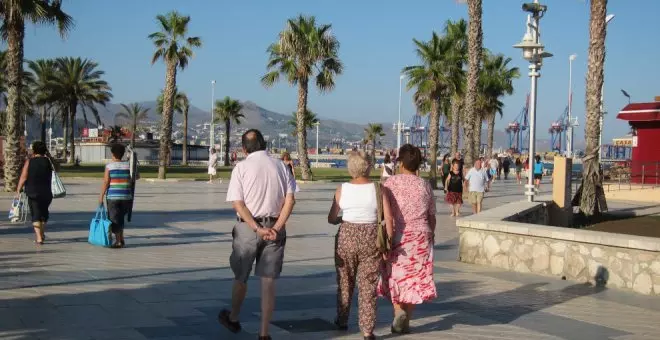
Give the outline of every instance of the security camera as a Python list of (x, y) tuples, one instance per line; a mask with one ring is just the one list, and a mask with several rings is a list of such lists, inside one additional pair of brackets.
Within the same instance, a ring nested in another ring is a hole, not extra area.
[(539, 16), (540, 12), (541, 14), (547, 11), (547, 7), (546, 5), (542, 5), (538, 3), (524, 3), (522, 6), (523, 11), (529, 12), (533, 14), (535, 16)]

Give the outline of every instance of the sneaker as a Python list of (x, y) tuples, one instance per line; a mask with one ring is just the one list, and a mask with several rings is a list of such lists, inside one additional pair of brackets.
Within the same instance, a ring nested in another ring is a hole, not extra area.
[(242, 328), (240, 322), (236, 321), (231, 321), (230, 318), (230, 311), (224, 309), (219, 313), (218, 318), (219, 323), (229, 330), (229, 331), (233, 333), (237, 333), (241, 331)]

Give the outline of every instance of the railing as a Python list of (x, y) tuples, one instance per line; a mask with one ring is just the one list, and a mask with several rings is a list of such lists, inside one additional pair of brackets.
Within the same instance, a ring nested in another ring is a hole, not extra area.
[(630, 161), (615, 165), (610, 168), (609, 175), (604, 182), (604, 187), (605, 191), (620, 190), (631, 190), (635, 189), (660, 188), (660, 161), (644, 162), (637, 162)]

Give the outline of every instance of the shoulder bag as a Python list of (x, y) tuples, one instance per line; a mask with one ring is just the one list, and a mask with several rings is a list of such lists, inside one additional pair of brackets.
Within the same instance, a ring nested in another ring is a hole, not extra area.
[(377, 227), (378, 229), (376, 245), (379, 252), (384, 253), (389, 252), (391, 248), (391, 244), (384, 221), (383, 201), (382, 190), (382, 184), (379, 182), (374, 183), (376, 189), (377, 209)]
[(53, 198), (61, 198), (66, 196), (66, 190), (60, 178), (55, 169), (55, 167), (50, 157), (46, 157), (49, 161), (51, 165), (52, 170), (51, 183), (51, 190)]

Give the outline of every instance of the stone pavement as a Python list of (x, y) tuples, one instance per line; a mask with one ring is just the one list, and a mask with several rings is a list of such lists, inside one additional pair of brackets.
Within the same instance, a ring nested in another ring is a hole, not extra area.
[[(228, 265), (234, 214), (225, 200), (226, 184), (186, 183), (139, 183), (135, 220), (126, 228), (128, 248), (120, 250), (97, 248), (86, 243), (87, 227), (95, 209), (100, 181), (68, 181), (69, 196), (54, 202), (47, 244), (39, 247), (32, 244), (32, 233), (29, 227), (0, 222), (0, 339), (256, 339), (259, 323), (259, 288), (257, 280), (252, 280), (242, 314), (244, 333), (232, 335), (218, 325), (216, 319), (218, 311), (229, 304), (232, 275)], [(439, 299), (420, 307), (412, 323), (414, 333), (401, 339), (660, 339), (660, 299), (609, 289), (600, 289), (547, 277), (519, 274), (456, 262), (457, 230), (440, 198), (436, 240), (435, 274)], [(335, 276), (333, 262), (334, 227), (325, 223), (335, 185), (303, 185), (288, 230), (287, 250), (283, 277), (278, 283), (278, 297), (272, 331), (273, 339), (361, 339), (355, 313), (351, 317), (350, 331), (343, 334), (332, 329), (335, 307)], [(485, 208), (522, 199), (522, 188), (511, 183), (497, 182), (485, 201)], [(391, 305), (382, 299), (379, 304), (377, 335), (390, 338)], [(2, 211), (8, 211), (10, 196), (0, 197)]]

